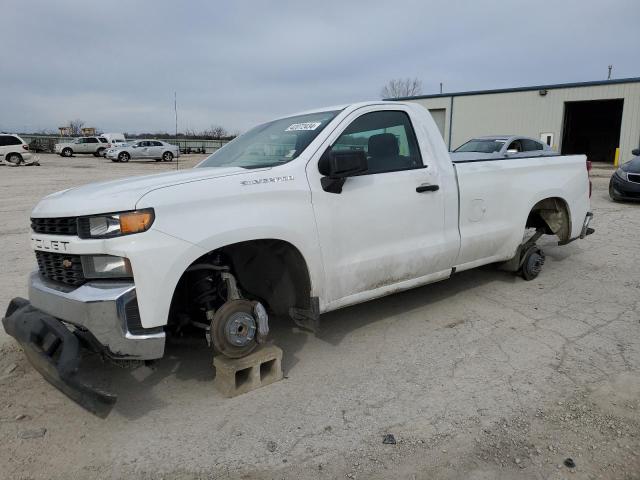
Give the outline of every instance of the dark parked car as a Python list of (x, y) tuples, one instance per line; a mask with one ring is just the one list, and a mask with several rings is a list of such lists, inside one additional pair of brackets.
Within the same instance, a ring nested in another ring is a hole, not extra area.
[(629, 161), (625, 163), (617, 169), (611, 178), (609, 186), (609, 194), (612, 200), (616, 201), (621, 200), (640, 200), (640, 148), (632, 151), (633, 158)]

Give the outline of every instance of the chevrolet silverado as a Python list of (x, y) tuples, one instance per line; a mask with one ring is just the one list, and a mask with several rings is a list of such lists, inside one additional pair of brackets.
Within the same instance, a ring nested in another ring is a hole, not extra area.
[(546, 258), (535, 242), (543, 235), (554, 235), (562, 245), (591, 233), (590, 186), (586, 159), (583, 155), (452, 160), (429, 112), (419, 105), (397, 102), (367, 102), (306, 112), (265, 123), (236, 138), (192, 169), (91, 184), (55, 193), (43, 198), (32, 211), (31, 240), (38, 267), (29, 278), (29, 299), (13, 299), (3, 320), (4, 327), (22, 346), (31, 363), (50, 382), (97, 415), (106, 415), (117, 397), (86, 384), (77, 377), (82, 352), (87, 348), (117, 361), (160, 359), (164, 355), (166, 337), (197, 328), (217, 352), (236, 359), (250, 353), (268, 334), (268, 316), (290, 316), (297, 325), (314, 330), (322, 313), (451, 277), (456, 272), (494, 263), (529, 280), (538, 276)]

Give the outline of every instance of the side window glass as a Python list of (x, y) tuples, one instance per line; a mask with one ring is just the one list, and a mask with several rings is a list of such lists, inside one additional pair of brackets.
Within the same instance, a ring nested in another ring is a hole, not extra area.
[(523, 149), (522, 144), (520, 140), (515, 140), (508, 146), (507, 150), (515, 150), (519, 153), (523, 151)]
[(397, 111), (380, 111), (363, 115), (352, 122), (345, 130), (333, 145), (332, 151), (346, 151), (361, 150), (367, 152), (368, 170), (363, 174), (372, 174), (403, 170), (422, 167), (423, 165), (415, 134), (409, 118), (405, 112)]
[(524, 147), (524, 151), (538, 151), (543, 149), (542, 144), (536, 141), (528, 139), (524, 139), (523, 138), (522, 143)]
[(4, 146), (8, 145), (7, 140), (8, 137), (4, 136), (0, 136), (0, 146)]

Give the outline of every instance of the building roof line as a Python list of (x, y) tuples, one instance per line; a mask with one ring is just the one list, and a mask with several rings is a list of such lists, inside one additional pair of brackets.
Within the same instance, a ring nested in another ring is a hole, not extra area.
[(402, 97), (384, 100), (392, 100), (397, 101), (436, 98), (444, 98), (461, 96), (478, 95), (529, 91), (584, 87), (595, 86), (623, 84), (630, 83), (640, 83), (640, 77), (632, 77), (628, 78), (582, 82), (554, 84), (531, 86), (484, 90), (480, 90), (456, 92), (437, 94), (422, 95)]

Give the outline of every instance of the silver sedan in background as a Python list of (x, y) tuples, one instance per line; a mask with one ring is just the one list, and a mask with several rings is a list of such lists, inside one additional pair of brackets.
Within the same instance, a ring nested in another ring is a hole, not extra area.
[(503, 136), (491, 136), (474, 138), (459, 147), (450, 154), (453, 161), (464, 161), (517, 158), (522, 157), (549, 156), (554, 156), (558, 155), (550, 146), (538, 140), (522, 136), (505, 135)]
[(105, 157), (115, 162), (127, 162), (131, 159), (152, 159), (156, 161), (171, 161), (178, 156), (179, 152), (178, 146), (157, 140), (138, 140), (107, 150)]

